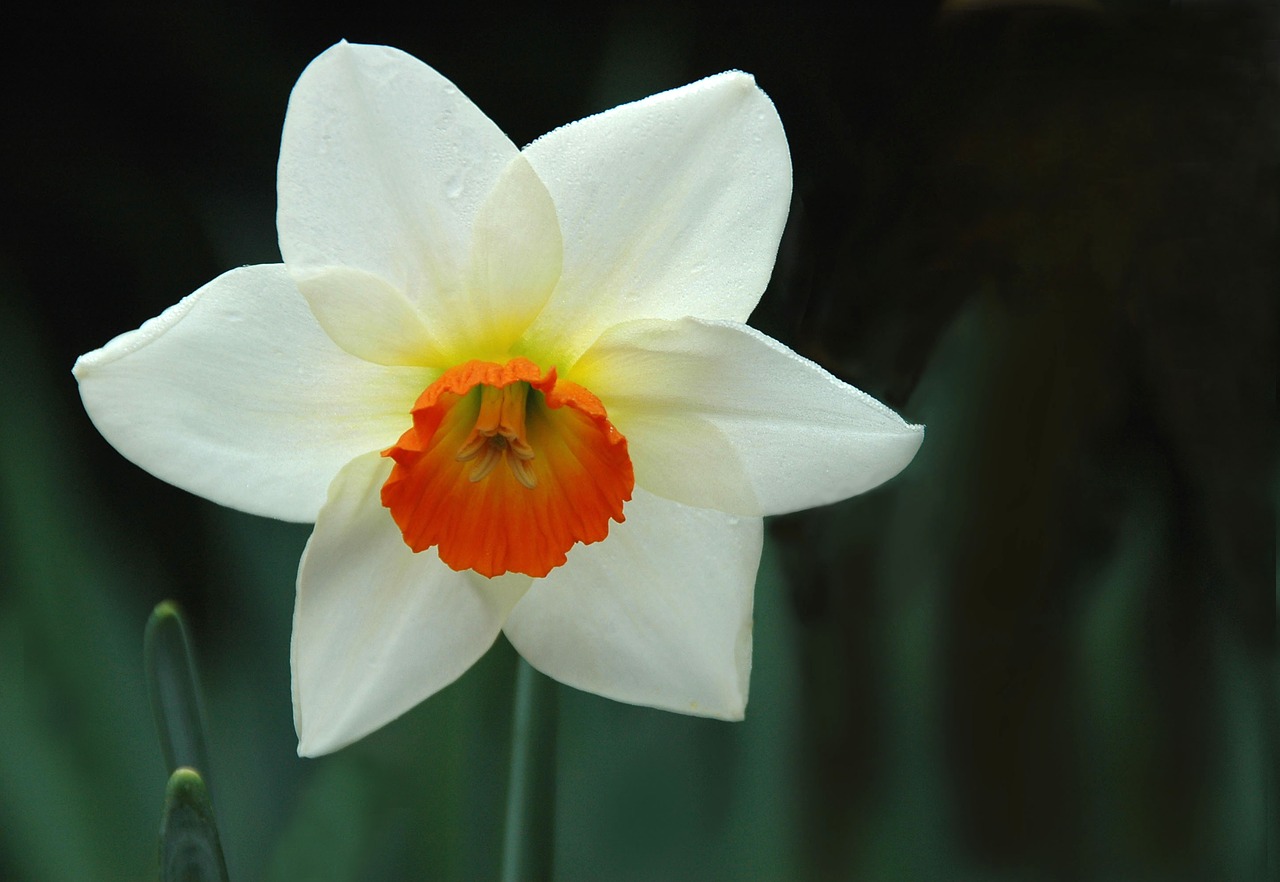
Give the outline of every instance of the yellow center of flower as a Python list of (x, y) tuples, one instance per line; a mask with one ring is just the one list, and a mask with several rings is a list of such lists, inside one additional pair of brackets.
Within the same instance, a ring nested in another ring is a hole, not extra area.
[(434, 546), (443, 562), (456, 570), (471, 569), (490, 577), (511, 571), (541, 577), (566, 561), (566, 553), (576, 542), (591, 543), (607, 537), (610, 521), (623, 522), (623, 503), (630, 499), (635, 482), (625, 439), (609, 422), (601, 401), (583, 387), (557, 379), (554, 368), (543, 374), (533, 362), (520, 357), (501, 364), (474, 360), (450, 369), (422, 393), (412, 411), (412, 425), (385, 454), (396, 462), (380, 494), (410, 548), (418, 553)]

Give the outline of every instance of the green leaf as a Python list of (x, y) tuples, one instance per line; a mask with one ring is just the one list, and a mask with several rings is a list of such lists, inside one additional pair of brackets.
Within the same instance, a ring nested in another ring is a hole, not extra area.
[(150, 699), (166, 769), (171, 772), (181, 767), (197, 769), (206, 777), (210, 771), (206, 743), (203, 705), (192, 647), (182, 615), (174, 601), (163, 601), (155, 607), (147, 623), (144, 641), (144, 661)]
[(160, 838), (160, 882), (205, 882), (212, 879), (227, 882), (228, 877), (213, 811), (204, 782), (196, 770), (184, 767), (174, 771), (168, 782)]

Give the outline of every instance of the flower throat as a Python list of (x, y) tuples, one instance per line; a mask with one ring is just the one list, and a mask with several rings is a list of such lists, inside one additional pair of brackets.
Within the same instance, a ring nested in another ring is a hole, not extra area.
[(544, 373), (530, 360), (518, 357), (503, 364), (473, 360), (450, 369), (422, 393), (412, 411), (412, 425), (384, 455), (396, 462), (380, 494), (410, 548), (419, 553), (434, 546), (443, 562), (457, 570), (471, 569), (490, 577), (511, 571), (539, 577), (562, 564), (574, 543), (593, 543), (607, 537), (610, 521), (623, 522), (623, 504), (630, 499), (635, 479), (625, 439), (609, 421), (601, 401), (583, 387), (558, 379), (554, 367)]

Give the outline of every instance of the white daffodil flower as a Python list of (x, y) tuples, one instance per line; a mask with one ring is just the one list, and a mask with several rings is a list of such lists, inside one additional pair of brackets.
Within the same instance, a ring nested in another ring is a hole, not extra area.
[(908, 465), (924, 435), (888, 408), (745, 324), (770, 276), (789, 203), (792, 173), (784, 130), (770, 100), (746, 73), (725, 73), (564, 126), (520, 150), (450, 82), (418, 60), (393, 48), (340, 43), (306, 68), (288, 101), (278, 171), (278, 233), (284, 264), (241, 267), (213, 280), (159, 316), (80, 359), (73, 370), (96, 428), (127, 458), (172, 484), (238, 510), (315, 525), (299, 567), (292, 648), (294, 716), (303, 756), (331, 752), (382, 726), (462, 675), (503, 632), (529, 664), (563, 683), (625, 702), (726, 719), (743, 717), (750, 669), (753, 589), (762, 545), (762, 517), (832, 502), (875, 487)]

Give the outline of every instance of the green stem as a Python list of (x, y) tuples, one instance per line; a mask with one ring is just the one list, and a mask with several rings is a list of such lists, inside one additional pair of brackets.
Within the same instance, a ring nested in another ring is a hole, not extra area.
[(511, 760), (501, 878), (504, 882), (540, 882), (551, 879), (553, 866), (556, 743), (556, 683), (535, 671), (522, 657), (518, 662), (515, 689)]

